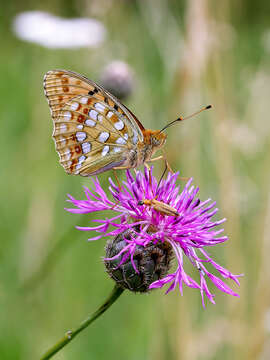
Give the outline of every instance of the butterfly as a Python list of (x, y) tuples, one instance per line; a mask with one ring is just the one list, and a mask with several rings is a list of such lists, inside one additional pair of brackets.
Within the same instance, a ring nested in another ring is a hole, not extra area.
[[(162, 130), (154, 130), (146, 129), (132, 112), (104, 88), (87, 78), (74, 72), (63, 70), (53, 70), (46, 73), (44, 79), (44, 89), (49, 105), (54, 125), (53, 135), (55, 146), (60, 158), (60, 163), (68, 174), (87, 176), (99, 174), (111, 169), (125, 169), (137, 167), (151, 160), (154, 153), (163, 146), (166, 140), (166, 135), (163, 131), (171, 124), (166, 125)], [(183, 120), (183, 118), (179, 118), (171, 123)]]

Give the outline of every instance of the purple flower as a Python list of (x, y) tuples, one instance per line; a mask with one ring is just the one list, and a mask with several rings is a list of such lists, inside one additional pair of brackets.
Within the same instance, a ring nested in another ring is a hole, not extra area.
[[(238, 279), (239, 275), (235, 275), (215, 262), (205, 248), (225, 242), (228, 238), (221, 234), (224, 230), (216, 228), (227, 219), (216, 221), (210, 219), (217, 213), (216, 203), (208, 199), (202, 202), (196, 197), (199, 190), (192, 185), (192, 178), (188, 181), (180, 193), (180, 188), (175, 184), (179, 173), (173, 174), (169, 173), (166, 179), (162, 180), (158, 186), (157, 180), (145, 169), (144, 173), (137, 171), (134, 177), (130, 171), (126, 171), (126, 181), (123, 181), (121, 189), (110, 179), (109, 190), (114, 200), (110, 200), (100, 185), (98, 179), (93, 180), (93, 189), (84, 188), (87, 200), (76, 200), (69, 194), (69, 200), (76, 208), (66, 210), (73, 213), (85, 214), (99, 211), (112, 210), (117, 215), (101, 220), (92, 220), (99, 225), (92, 227), (76, 227), (80, 230), (87, 231), (96, 231), (99, 235), (88, 240), (97, 240), (105, 236), (116, 236), (137, 225), (140, 227), (139, 235), (125, 240), (126, 245), (118, 254), (107, 260), (111, 260), (123, 256), (124, 262), (129, 256), (136, 272), (137, 271), (133, 257), (137, 245), (145, 246), (162, 242), (166, 242), (170, 244), (174, 252), (177, 263), (176, 271), (152, 283), (149, 288), (160, 288), (169, 283), (166, 294), (178, 286), (182, 295), (183, 282), (189, 287), (199, 289), (201, 293), (203, 306), (204, 306), (204, 293), (211, 302), (215, 303), (214, 296), (210, 291), (207, 284), (207, 279), (223, 292), (235, 296), (239, 296), (219, 277), (231, 279), (240, 285)], [(178, 216), (171, 216), (165, 215), (152, 206), (137, 204), (144, 199), (154, 199), (171, 206), (178, 212)], [(188, 259), (191, 264), (197, 269), (200, 279), (199, 283), (192, 278), (184, 271), (184, 259)], [(209, 272), (209, 268), (213, 269), (220, 277)]]

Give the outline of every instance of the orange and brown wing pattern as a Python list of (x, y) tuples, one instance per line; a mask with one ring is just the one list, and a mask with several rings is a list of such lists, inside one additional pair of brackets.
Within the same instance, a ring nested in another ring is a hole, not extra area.
[(51, 70), (53, 71), (48, 71), (44, 77), (44, 89), (51, 111), (52, 118), (54, 119), (62, 108), (69, 100), (78, 95), (88, 94), (90, 91), (95, 92), (95, 85), (88, 82), (88, 79), (75, 73), (63, 70)]
[[(54, 126), (53, 137), (55, 141), (56, 148), (60, 157), (60, 162), (66, 171), (71, 174), (79, 174), (85, 176), (89, 176), (103, 172), (114, 167), (121, 166), (127, 159), (127, 153), (132, 147), (136, 147), (138, 142), (143, 140), (142, 126), (137, 118), (116, 98), (107, 91), (92, 81), (78, 74), (69, 71), (61, 70), (54, 70), (47, 73), (44, 79), (44, 89), (51, 109)], [(129, 166), (126, 162), (125, 166)]]
[(58, 113), (68, 101), (78, 95), (87, 95), (92, 96), (99, 100), (104, 101), (109, 107), (116, 107), (120, 112), (125, 114), (128, 120), (130, 126), (137, 130), (140, 141), (143, 141), (143, 135), (142, 131), (144, 128), (143, 126), (134, 114), (115, 97), (105, 89), (91, 80), (75, 72), (63, 70), (53, 70), (47, 72), (44, 77), (44, 91), (50, 107), (53, 119), (57, 116)]
[(98, 96), (83, 95), (75, 97), (67, 102), (59, 113), (54, 122), (53, 138), (60, 157), (60, 163), (68, 173), (88, 176), (103, 172), (113, 167), (120, 166), (126, 161), (128, 151), (135, 147), (139, 141), (137, 129), (130, 126), (129, 121), (125, 114), (113, 103), (108, 104)]

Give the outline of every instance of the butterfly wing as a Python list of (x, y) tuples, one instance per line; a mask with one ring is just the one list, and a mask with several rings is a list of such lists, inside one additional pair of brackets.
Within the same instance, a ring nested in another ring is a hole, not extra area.
[(67, 101), (78, 95), (88, 94), (90, 91), (94, 91), (95, 85), (88, 81), (88, 79), (78, 74), (63, 70), (52, 70), (54, 71), (49, 71), (45, 74), (43, 83), (44, 87), (44, 91), (48, 101), (51, 111), (52, 118), (55, 119), (60, 111)]
[(134, 114), (126, 107), (114, 96), (105, 89), (91, 80), (75, 72), (63, 70), (53, 70), (47, 72), (44, 77), (44, 91), (50, 107), (53, 119), (55, 118), (66, 102), (77, 95), (90, 95), (107, 102), (109, 106), (113, 107), (117, 105), (127, 117), (132, 127), (141, 131), (138, 131), (139, 140), (142, 141), (143, 137), (142, 131), (144, 127)]
[(53, 138), (60, 157), (60, 162), (66, 171), (71, 174), (79, 174), (83, 176), (89, 176), (100, 173), (121, 165), (128, 166), (127, 159), (127, 155), (130, 150), (136, 146), (138, 142), (143, 140), (143, 136), (142, 132), (143, 126), (139, 126), (140, 122), (120, 101), (104, 89), (88, 79), (78, 74), (61, 70), (48, 72), (45, 77), (44, 82), (45, 93), (47, 97), (52, 113), (54, 124)]

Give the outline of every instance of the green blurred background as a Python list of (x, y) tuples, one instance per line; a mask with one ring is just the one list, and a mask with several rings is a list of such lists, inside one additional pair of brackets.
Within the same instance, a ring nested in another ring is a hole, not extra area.
[[(230, 283), (241, 299), (228, 296), (210, 287), (216, 294), (216, 306), (209, 303), (202, 309), (199, 291), (184, 287), (184, 297), (176, 291), (165, 297), (163, 289), (144, 296), (125, 292), (107, 313), (59, 353), (54, 359), (122, 359), (137, 360), (270, 359), (270, 265), (268, 259), (270, 252), (269, 235), (270, 225), (269, 152), (270, 44), (270, 2), (247, 0), (216, 1), (212, 0), (167, 1), (159, 0), (140, 1), (124, 0), (24, 1), (15, 1), (1, 3), (0, 27), (1, 35), (0, 80), (1, 123), (0, 146), (2, 166), (0, 182), (1, 193), (0, 340), (0, 359), (37, 359), (67, 331), (75, 326), (97, 307), (110, 292), (113, 284), (106, 274), (101, 259), (104, 254), (105, 240), (87, 243), (88, 234), (74, 229), (75, 225), (90, 225), (90, 216), (75, 216), (64, 211), (67, 192), (78, 198), (83, 197), (82, 186), (91, 184), (91, 180), (67, 175), (59, 164), (51, 137), (52, 123), (42, 86), (43, 74), (50, 69), (63, 68), (79, 72), (98, 82), (105, 67), (114, 60), (125, 61), (134, 71), (133, 93), (125, 102), (147, 128), (158, 128), (182, 114), (186, 115), (209, 103), (215, 108), (169, 130), (166, 153), (172, 167), (181, 171), (182, 176), (193, 176), (195, 184), (200, 186), (200, 199), (216, 198), (220, 211), (217, 218), (226, 217), (225, 230), (231, 240), (211, 251), (217, 261), (235, 273), (244, 273), (239, 290)], [(51, 49), (19, 39), (12, 29), (14, 17), (22, 12), (31, 10), (45, 11), (60, 17), (88, 17), (100, 20), (107, 30), (107, 37), (99, 46), (76, 49)], [(107, 184), (108, 172), (100, 176), (103, 186)], [(187, 262), (186, 269), (189, 274), (196, 275)], [(163, 164), (156, 164), (155, 170), (158, 175)]]

